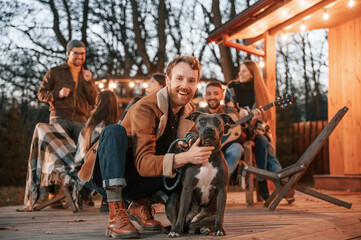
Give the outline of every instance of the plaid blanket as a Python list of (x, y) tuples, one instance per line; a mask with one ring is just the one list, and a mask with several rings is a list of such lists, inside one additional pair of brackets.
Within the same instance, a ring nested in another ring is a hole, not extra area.
[(76, 145), (63, 128), (58, 124), (38, 123), (35, 128), (30, 149), (30, 153), (29, 157), (24, 200), (25, 209), (29, 210), (33, 210), (34, 205), (38, 199), (46, 193), (45, 187), (52, 185), (50, 178), (51, 173), (56, 169), (59, 173), (58, 177), (65, 176), (62, 184), (69, 184), (72, 178), (66, 174), (70, 169), (74, 167), (74, 155), (76, 151)]
[[(58, 124), (38, 123), (35, 128), (30, 149), (30, 153), (28, 161), (28, 166), (24, 200), (25, 210), (33, 210), (35, 204), (40, 198), (46, 194), (46, 187), (60, 183), (64, 185), (68, 185), (74, 183), (78, 191), (84, 186), (85, 182), (79, 180), (76, 176), (77, 171), (79, 170), (84, 161), (83, 159), (86, 153), (83, 149), (85, 131), (81, 131), (78, 140), (78, 147), (63, 128)], [(91, 140), (92, 145), (97, 140), (104, 126), (104, 122), (102, 122), (96, 126), (92, 133)]]

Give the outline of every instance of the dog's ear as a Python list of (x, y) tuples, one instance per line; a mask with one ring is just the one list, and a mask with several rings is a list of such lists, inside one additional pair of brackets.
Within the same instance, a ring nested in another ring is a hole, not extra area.
[(196, 120), (199, 116), (200, 114), (201, 116), (202, 112), (197, 112), (199, 111), (195, 112), (194, 112), (187, 116), (186, 119), (190, 120), (194, 122), (196, 122)]
[(220, 114), (225, 124), (231, 124), (229, 125), (236, 124), (234, 121), (229, 115), (225, 114)]

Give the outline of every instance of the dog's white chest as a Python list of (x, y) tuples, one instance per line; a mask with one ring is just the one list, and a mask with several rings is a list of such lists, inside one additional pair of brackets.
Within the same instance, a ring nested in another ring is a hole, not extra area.
[(196, 188), (198, 187), (202, 193), (202, 197), (201, 202), (203, 204), (207, 204), (209, 200), (209, 196), (211, 188), (215, 187), (211, 185), (212, 180), (213, 180), (217, 173), (217, 168), (214, 168), (211, 163), (207, 162), (201, 166), (200, 171), (195, 177), (200, 180), (196, 186)]

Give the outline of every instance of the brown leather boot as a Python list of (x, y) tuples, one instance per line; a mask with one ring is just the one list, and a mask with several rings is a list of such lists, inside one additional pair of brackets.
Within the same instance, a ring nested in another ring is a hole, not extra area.
[(288, 204), (292, 204), (295, 200), (295, 196), (294, 198), (295, 192), (293, 188), (290, 188), (284, 196), (284, 197), (288, 203)]
[(141, 237), (139, 232), (134, 226), (129, 219), (127, 215), (126, 210), (124, 206), (124, 202), (110, 202), (109, 204), (108, 202), (109, 208), (109, 217), (107, 227), (105, 234), (105, 236), (115, 238), (122, 238), (120, 239), (129, 238), (137, 238)]
[(156, 231), (161, 230), (162, 226), (162, 223), (158, 221), (154, 220), (153, 213), (154, 215), (154, 208), (152, 208), (150, 201), (149, 203), (149, 198), (143, 198), (145, 199), (140, 199), (135, 201), (133, 200), (131, 204), (129, 206), (127, 212), (128, 210), (128, 215), (131, 220), (135, 220), (143, 229), (143, 230), (152, 231)]

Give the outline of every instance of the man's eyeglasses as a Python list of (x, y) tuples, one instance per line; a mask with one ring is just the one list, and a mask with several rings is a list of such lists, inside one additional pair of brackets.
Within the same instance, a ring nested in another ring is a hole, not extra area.
[(70, 51), (76, 56), (85, 56), (86, 52), (78, 52)]

